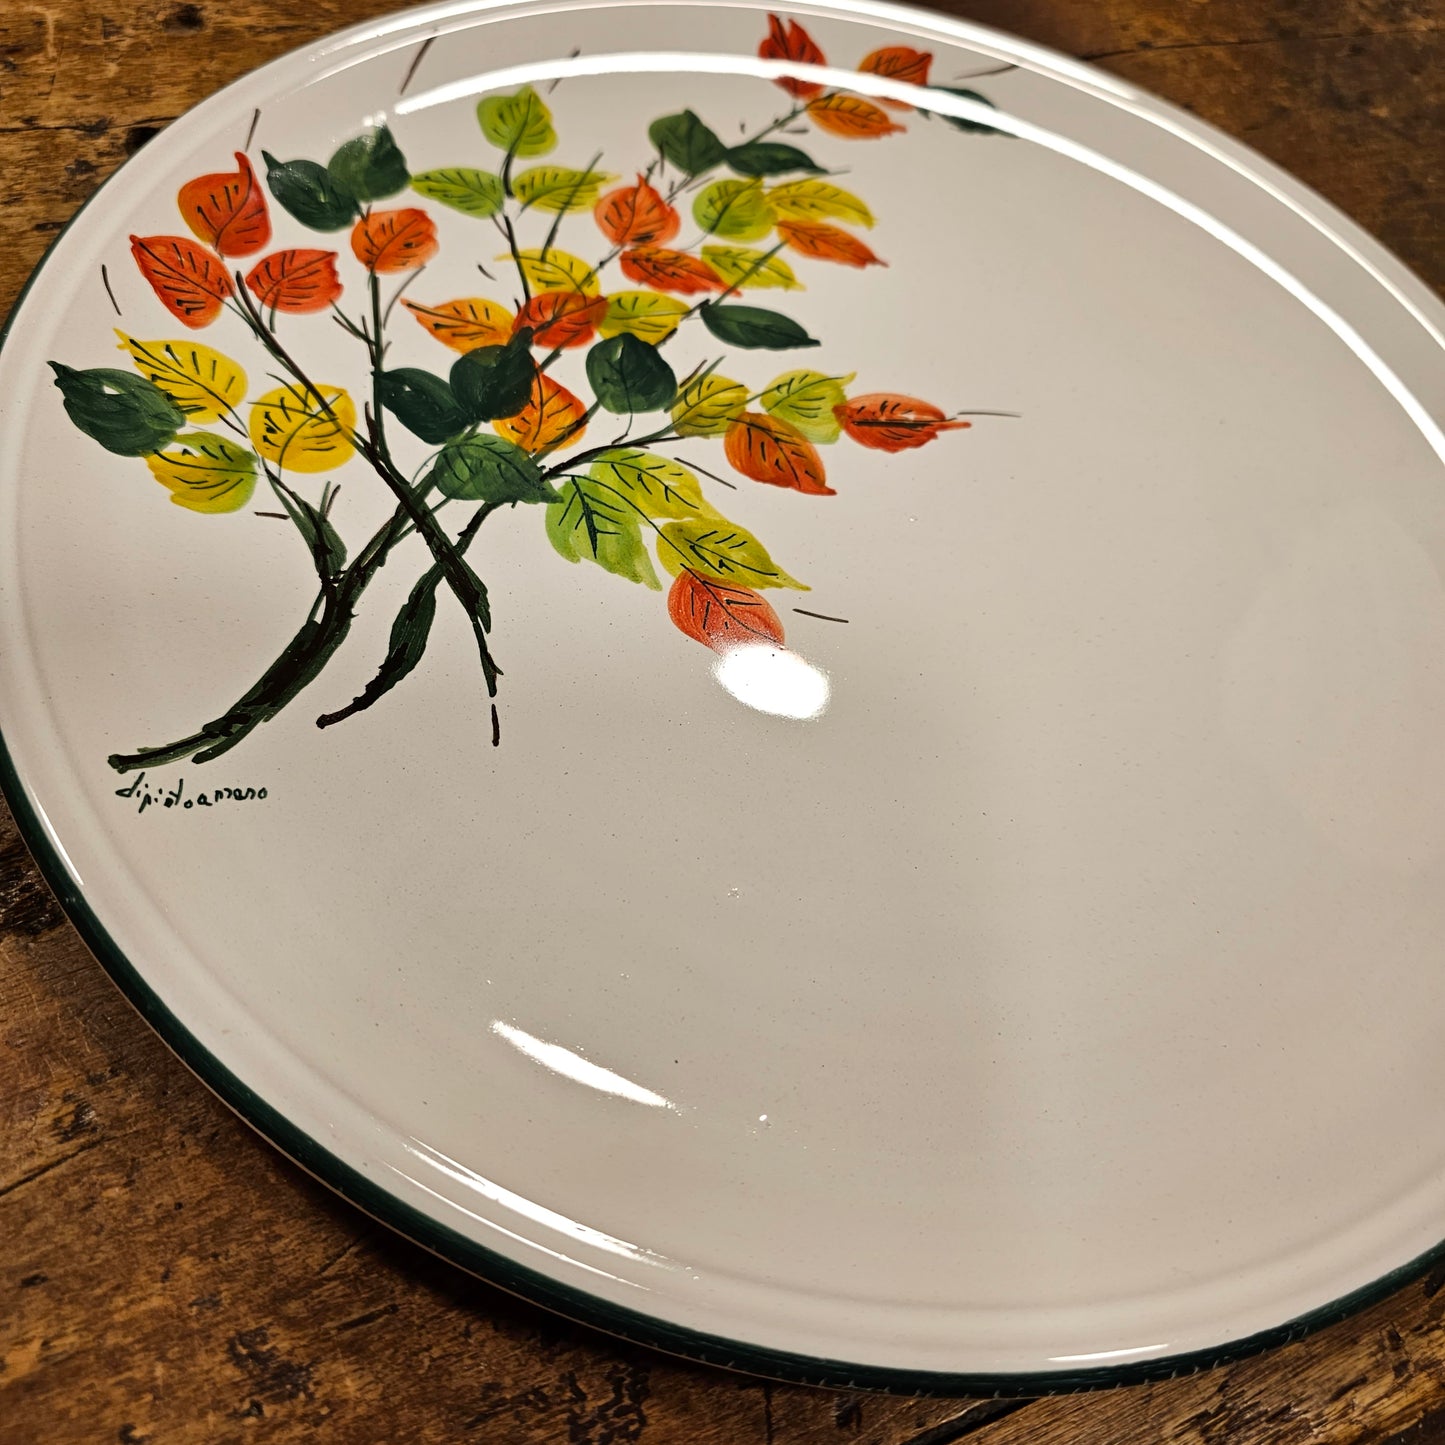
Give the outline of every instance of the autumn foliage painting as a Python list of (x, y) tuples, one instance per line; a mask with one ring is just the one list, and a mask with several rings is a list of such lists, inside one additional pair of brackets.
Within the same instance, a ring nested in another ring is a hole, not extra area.
[[(499, 511), (535, 517), (559, 557), (659, 591), (667, 574), (666, 617), (690, 639), (720, 652), (751, 641), (786, 647), (783, 623), (768, 594), (803, 587), (744, 524), (748, 482), (791, 490), (805, 507), (833, 495), (823, 450), (838, 443), (887, 456), (929, 445), (972, 424), (937, 402), (886, 390), (888, 381), (813, 360), (822, 343), (775, 304), (755, 305), (754, 293), (797, 290), (814, 266), (868, 271), (885, 263), (865, 238), (875, 220), (865, 200), (837, 182), (838, 150), (895, 137), (916, 122), (990, 135), (990, 127), (782, 74), (776, 82), (789, 98), (776, 116), (733, 146), (691, 109), (657, 118), (625, 171), (555, 163), (559, 140), (547, 99), (531, 86), (479, 100), (476, 150), (449, 167), (411, 173), (400, 139), (385, 125), (347, 141), (327, 160), (237, 152), (233, 167), (191, 179), (176, 196), (185, 233), (131, 236), (131, 257), (175, 327), (116, 332), (127, 365), (86, 369), (51, 362), (70, 421), (114, 455), (139, 459), (171, 502), (205, 519), (250, 513), (293, 527), (315, 573), (315, 600), (272, 662), (225, 711), (171, 741), (111, 756), (117, 771), (222, 756), (308, 689), (346, 640), (369, 584), (407, 538), (422, 569), (392, 622), (388, 647), (361, 693), (315, 719), (325, 729), (377, 703), (422, 662), (438, 604), (459, 606), (469, 625), (499, 741), (492, 596), (467, 556), (482, 527)], [(338, 327), (366, 359), (370, 394), (357, 398), (311, 366), (317, 329)], [(371, 536), (344, 539), (337, 471), (385, 492), (391, 515)], [(444, 240), (478, 269), (478, 295), (429, 294), (423, 273)], [(799, 23), (772, 17), (760, 56), (820, 66), (824, 55)], [(899, 45), (864, 56), (859, 70), (928, 87), (931, 56)], [(245, 366), (196, 338), (225, 312), (239, 319), (256, 350)], [(419, 327), (435, 342), (436, 363), (424, 368), (387, 364), (396, 327)], [(670, 343), (685, 327), (707, 345), (707, 359), (682, 372)], [(559, 357), (578, 352), (587, 384), (577, 394), (553, 375)], [(276, 208), (318, 243), (274, 246)], [(397, 432), (409, 434), (406, 470), (396, 460)]]

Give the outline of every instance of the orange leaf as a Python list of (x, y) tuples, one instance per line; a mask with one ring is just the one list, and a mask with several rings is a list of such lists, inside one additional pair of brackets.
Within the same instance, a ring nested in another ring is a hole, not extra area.
[(616, 189), (602, 196), (594, 207), (594, 216), (600, 228), (610, 241), (620, 246), (657, 245), (672, 240), (680, 230), (680, 218), (677, 211), (665, 201), (662, 195), (639, 174), (636, 185)]
[(667, 249), (647, 247), (625, 251), (620, 258), (621, 270), (630, 280), (662, 290), (687, 295), (702, 292), (727, 290), (726, 283), (712, 266), (701, 259), (682, 252)]
[(811, 495), (834, 495), (834, 490), (827, 485), (824, 466), (817, 451), (792, 424), (780, 418), (758, 412), (745, 412), (730, 425), (725, 438), (725, 453), (730, 464), (745, 477), (764, 483), (793, 489)]
[(808, 115), (821, 129), (845, 138), (875, 138), (901, 131), (905, 128), (893, 121), (886, 111), (871, 101), (853, 95), (833, 94), (808, 102)]
[(245, 278), (246, 284), (264, 307), (287, 313), (304, 314), (324, 310), (342, 294), (342, 286), (336, 270), (336, 252), (310, 249), (290, 249), (274, 253), (262, 259)]
[(262, 249), (271, 238), (271, 227), (263, 192), (258, 186), (251, 164), (243, 153), (237, 152), (238, 172), (203, 175), (185, 184), (178, 193), (178, 205), (184, 219), (197, 236), (225, 256), (247, 255)]
[(834, 408), (834, 413), (849, 437), (863, 446), (888, 452), (896, 452), (923, 446), (943, 431), (970, 427), (971, 423), (964, 420), (951, 420), (937, 407), (918, 399), (898, 394), (877, 393), (858, 396)]
[[(922, 86), (927, 85), (932, 58), (932, 54), (901, 46), (891, 46), (872, 51), (858, 66), (860, 72), (880, 75), (902, 82)], [(883, 99), (882, 104), (894, 109), (907, 110), (913, 108), (903, 102)]]
[[(782, 59), (820, 65), (826, 63), (823, 53), (805, 29), (795, 20), (790, 19), (786, 26), (778, 16), (769, 14), (770, 35), (759, 44), (758, 55), (766, 59)], [(808, 99), (822, 93), (824, 85), (789, 77), (781, 77), (775, 82), (795, 98)]]
[(861, 268), (871, 265), (887, 265), (866, 244), (846, 230), (825, 223), (781, 221), (777, 225), (778, 235), (786, 244), (799, 253), (813, 258)]
[(529, 452), (539, 452), (567, 442), (579, 441), (585, 430), (583, 419), (587, 410), (578, 398), (544, 373), (538, 372), (531, 397), (521, 412), (513, 417), (495, 421), (492, 426), (498, 434)]
[(420, 267), (436, 255), (439, 248), (435, 223), (425, 212), (413, 207), (393, 210), (374, 211), (357, 222), (351, 236), (352, 249), (358, 260), (369, 270), (379, 274), (397, 273)]
[(143, 238), (131, 235), (131, 248), (138, 267), (167, 309), (183, 323), (192, 328), (201, 328), (215, 320), (232, 291), (232, 284), (221, 263), (214, 255), (189, 238), (157, 236)]
[(606, 297), (592, 297), (576, 292), (552, 291), (539, 293), (528, 300), (516, 317), (513, 330), (526, 326), (535, 330), (534, 343), (541, 346), (570, 348), (588, 344), (595, 337), (597, 325), (607, 311)]
[(482, 298), (467, 298), (428, 306), (407, 300), (402, 303), (429, 332), (453, 350), (465, 352), (489, 345), (503, 345), (510, 339), (513, 329), (513, 314), (498, 303)]
[(685, 568), (675, 578), (668, 596), (668, 609), (671, 620), (685, 635), (720, 652), (737, 645), (765, 641), (781, 645), (785, 640), (782, 622), (773, 608), (759, 592), (709, 579)]

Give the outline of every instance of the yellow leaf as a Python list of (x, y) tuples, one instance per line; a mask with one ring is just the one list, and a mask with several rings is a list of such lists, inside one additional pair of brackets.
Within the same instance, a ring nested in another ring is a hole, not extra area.
[(767, 193), (767, 200), (780, 217), (805, 221), (835, 219), (847, 221), (867, 227), (874, 226), (874, 217), (865, 203), (855, 195), (826, 181), (815, 179), (800, 179), (777, 186)]
[(252, 406), (249, 421), (250, 436), (258, 453), (273, 464), (295, 472), (316, 473), (332, 470), (346, 462), (354, 450), (351, 438), (356, 419), (355, 406), (344, 388), (320, 385), (320, 399), (296, 383), (270, 391)]
[(842, 428), (834, 410), (846, 403), (845, 386), (854, 379), (854, 374), (831, 376), (805, 369), (787, 372), (776, 378), (762, 393), (760, 399), (765, 411), (790, 423), (810, 442), (828, 444), (839, 440)]
[(602, 186), (617, 179), (616, 175), (595, 171), (581, 171), (559, 166), (549, 165), (530, 168), (516, 176), (513, 183), (513, 193), (525, 206), (553, 213), (566, 213), (590, 209), (596, 203)]
[(121, 349), (129, 353), (140, 373), (162, 389), (193, 422), (213, 422), (230, 413), (243, 400), (247, 385), (246, 373), (238, 364), (214, 349), (188, 340), (139, 341), (117, 330)]
[(251, 452), (223, 438), (205, 432), (183, 433), (163, 450), (145, 457), (147, 464), (156, 480), (169, 489), (173, 503), (199, 513), (216, 514), (238, 511), (250, 500), (256, 483), (256, 458)]
[(669, 521), (662, 526), (658, 556), (665, 569), (674, 577), (685, 570), (735, 585), (756, 589), (777, 588), (809, 589), (775, 564), (761, 542), (748, 531), (714, 514), (689, 520)]
[(477, 106), (478, 120), (484, 135), (493, 145), (516, 156), (529, 157), (545, 154), (556, 145), (556, 136), (550, 111), (531, 85), (526, 85), (513, 95), (485, 97)]
[(742, 384), (712, 372), (682, 387), (671, 413), (673, 427), (679, 434), (687, 436), (718, 436), (726, 434), (732, 422), (746, 410), (749, 399), (748, 389)]
[(701, 256), (729, 285), (744, 289), (763, 289), (767, 288), (800, 289), (801, 285), (788, 263), (777, 256), (749, 248), (706, 245), (701, 248)]
[(679, 520), (717, 515), (703, 496), (698, 478), (693, 472), (672, 459), (635, 448), (618, 448), (603, 453), (589, 466), (589, 477), (602, 488), (627, 501), (641, 514), (649, 518)]
[[(520, 251), (518, 257), (522, 271), (533, 291), (573, 291), (588, 295), (598, 295), (600, 290), (595, 267), (575, 256), (554, 248), (544, 250), (534, 249)], [(495, 258), (500, 261), (513, 260), (509, 252)]]
[(466, 298), (428, 306), (406, 300), (402, 303), (423, 327), (448, 347), (459, 352), (467, 352), (484, 346), (505, 344), (511, 339), (514, 317), (510, 310), (496, 302), (483, 298)]
[(673, 297), (649, 291), (635, 290), (614, 293), (607, 298), (607, 308), (597, 328), (605, 338), (626, 332), (654, 345), (670, 336), (690, 308), (685, 302)]

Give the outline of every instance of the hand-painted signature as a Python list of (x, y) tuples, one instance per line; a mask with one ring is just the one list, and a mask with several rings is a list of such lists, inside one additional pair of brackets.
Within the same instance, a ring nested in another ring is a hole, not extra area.
[(157, 781), (153, 786), (146, 783), (147, 775), (143, 770), (130, 785), (115, 790), (116, 796), (136, 802), (138, 813), (144, 813), (150, 806), (190, 809), (194, 807), (210, 807), (229, 801), (266, 800), (268, 793), (266, 787), (219, 787), (207, 791), (203, 789), (189, 796), (185, 792), (185, 779), (180, 777), (171, 788)]

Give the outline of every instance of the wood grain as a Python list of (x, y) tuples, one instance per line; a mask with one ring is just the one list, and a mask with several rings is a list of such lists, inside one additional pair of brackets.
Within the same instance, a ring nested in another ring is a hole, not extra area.
[[(1383, 1304), (1298, 1344), (1207, 1374), (1125, 1391), (1034, 1401), (901, 1400), (764, 1384), (653, 1355), (548, 1316), (440, 1263), (341, 1204), (246, 1130), (173, 1059), (114, 990), (61, 917), (10, 827), (0, 827), (0, 1438), (8, 1445), (279, 1442), (494, 1442), (498, 1445), (823, 1445), (1153, 1445), (1284, 1445), (1319, 1441), (1445, 1445), (1445, 1275), (1411, 1285)], [(1297, 172), (1381, 237), (1436, 287), (1445, 286), (1445, 4), (1438, 0), (973, 0), (956, 11), (1088, 58), (1197, 112)], [(0, 14), (0, 312), (7, 311), (51, 236), (112, 169), (188, 106), (264, 60), (391, 5), (385, 0), (199, 0), (8, 0)]]

